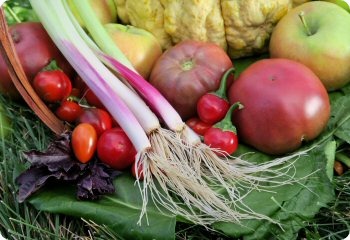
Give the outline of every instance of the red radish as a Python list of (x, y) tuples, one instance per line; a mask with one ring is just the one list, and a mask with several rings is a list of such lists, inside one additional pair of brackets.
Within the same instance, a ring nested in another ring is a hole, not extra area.
[(201, 97), (197, 103), (197, 113), (200, 119), (204, 122), (209, 124), (213, 124), (223, 119), (228, 110), (230, 106), (226, 93), (227, 89), (227, 80), (229, 75), (235, 72), (235, 68), (229, 68), (225, 73), (221, 79), (220, 86), (218, 90), (214, 92), (210, 92), (205, 94)]

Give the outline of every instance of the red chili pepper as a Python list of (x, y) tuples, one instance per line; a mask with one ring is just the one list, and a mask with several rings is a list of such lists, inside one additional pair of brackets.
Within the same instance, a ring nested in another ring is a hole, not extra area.
[(212, 148), (218, 149), (224, 152), (223, 155), (230, 155), (235, 152), (238, 147), (238, 142), (237, 131), (235, 127), (232, 123), (231, 118), (232, 112), (237, 108), (241, 109), (243, 106), (239, 102), (234, 104), (230, 107), (223, 120), (217, 123), (212, 127), (208, 130), (206, 132), (204, 136), (204, 143)]
[(207, 93), (202, 96), (197, 103), (197, 112), (200, 119), (204, 122), (209, 124), (213, 124), (218, 122), (224, 118), (230, 106), (226, 93), (227, 89), (227, 82), (228, 76), (232, 73), (234, 73), (235, 69), (230, 67), (225, 73), (221, 79), (220, 86), (218, 90), (214, 92)]
[(198, 118), (196, 117), (194, 117), (187, 120), (186, 123), (192, 130), (198, 134), (198, 135), (203, 136), (208, 129), (211, 128), (212, 125), (207, 123), (205, 123)]

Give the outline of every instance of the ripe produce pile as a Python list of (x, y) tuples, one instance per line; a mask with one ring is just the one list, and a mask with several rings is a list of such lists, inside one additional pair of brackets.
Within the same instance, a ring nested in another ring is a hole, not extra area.
[[(122, 236), (133, 238), (137, 236), (166, 239), (173, 236), (172, 229), (157, 234), (152, 229), (156, 221), (189, 222), (218, 230), (229, 236), (259, 239), (281, 234), (287, 239), (296, 238), (302, 226), (301, 220), (310, 219), (335, 196), (331, 183), (334, 173), (341, 175), (347, 172), (350, 165), (346, 153), (350, 140), (348, 130), (350, 116), (347, 112), (350, 75), (350, 28), (350, 14), (340, 6), (324, 1), (269, 1), (133, 1), (50, 0), (46, 1), (29, 0), (39, 22), (12, 22), (17, 14), (7, 7), (9, 32), (25, 75), (25, 81), (17, 69), (14, 74), (8, 62), (15, 62), (6, 51), (6, 32), (2, 33), (3, 58), (0, 62), (0, 92), (12, 101), (21, 101), (20, 97), (23, 92), (13, 78), (18, 78), (22, 85), (28, 80), (36, 95), (64, 127), (44, 151), (32, 150), (24, 152), (24, 158), (31, 166), (16, 176), (19, 202), (29, 201), (38, 209), (86, 218), (109, 225), (104, 212), (109, 205), (119, 223), (124, 227), (126, 216), (116, 202), (123, 201), (131, 206), (133, 231), (124, 231)], [(76, 188), (64, 193), (59, 190), (45, 188), (54, 179), (57, 185), (68, 183)], [(63, 204), (56, 208), (54, 199), (46, 201), (47, 196), (60, 195)], [(72, 202), (80, 209), (101, 209), (92, 212), (72, 211)], [(135, 200), (122, 197), (119, 192), (133, 192)], [(256, 199), (266, 200), (266, 207), (256, 203)], [(37, 102), (24, 98), (30, 107)], [(52, 125), (39, 115), (48, 128)], [(7, 126), (7, 119), (3, 117), (2, 126)], [(323, 18), (325, 12), (335, 17)], [(1, 130), (3, 137), (10, 133)]]

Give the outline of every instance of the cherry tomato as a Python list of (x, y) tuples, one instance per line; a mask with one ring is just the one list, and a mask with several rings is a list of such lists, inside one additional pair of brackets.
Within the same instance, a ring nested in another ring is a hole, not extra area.
[(87, 86), (85, 82), (83, 80), (79, 75), (76, 75), (72, 80), (72, 84), (73, 88), (74, 88), (78, 89), (81, 95), (79, 95), (79, 97), (83, 97), (82, 96), (85, 92), (87, 88)]
[(71, 91), (70, 96), (71, 96), (79, 98), (81, 97), (81, 90), (77, 88), (73, 87)]
[(60, 105), (56, 110), (55, 113), (59, 119), (64, 120), (62, 121), (72, 122), (76, 121), (77, 118), (82, 114), (83, 110), (81, 106), (77, 103), (73, 101), (62, 101)]
[(217, 152), (218, 156), (225, 155), (230, 155), (235, 152), (238, 147), (238, 141), (237, 132), (235, 127), (232, 123), (231, 119), (233, 111), (237, 108), (241, 108), (243, 107), (238, 101), (230, 107), (223, 120), (217, 123), (205, 132), (204, 137), (204, 143), (212, 148), (217, 149), (224, 151), (221, 153)]
[(70, 80), (68, 76), (64, 72), (60, 70), (52, 70), (48, 71), (42, 71), (38, 73), (35, 77), (33, 81), (33, 87), (34, 89), (42, 100), (49, 103), (52, 103), (64, 100), (70, 95), (72, 89), (72, 85)]
[(102, 134), (98, 140), (97, 145), (97, 155), (100, 160), (104, 163), (115, 169), (119, 170), (123, 170), (131, 166), (135, 160), (136, 151), (132, 143), (128, 137), (125, 133), (121, 128), (114, 128), (107, 130)]
[(213, 124), (218, 122), (224, 118), (230, 106), (226, 93), (227, 89), (227, 80), (230, 74), (235, 72), (235, 68), (231, 68), (227, 70), (221, 79), (220, 86), (218, 90), (214, 92), (207, 93), (202, 96), (197, 103), (197, 112), (199, 117), (202, 121), (206, 123)]
[(75, 156), (80, 162), (85, 163), (91, 160), (95, 153), (97, 145), (97, 136), (95, 128), (90, 124), (86, 123), (82, 123), (77, 125), (74, 129), (72, 133), (71, 142), (73, 151)]
[(138, 175), (137, 175), (136, 174), (136, 164), (135, 160), (131, 168), (131, 172), (133, 176), (137, 179), (137, 176), (138, 176), (139, 181), (140, 180), (143, 180), (144, 178), (144, 176), (142, 168), (142, 164), (140, 163), (139, 162)]
[(187, 120), (186, 123), (192, 130), (198, 134), (198, 135), (203, 136), (208, 129), (211, 128), (212, 125), (204, 122), (199, 119), (200, 118), (194, 117)]
[(98, 136), (101, 136), (102, 133), (107, 130), (112, 128), (112, 118), (110, 114), (106, 111), (98, 108), (85, 108), (78, 118), (77, 121), (79, 123), (88, 123), (92, 125), (96, 130)]
[(89, 105), (93, 106), (98, 108), (105, 109), (104, 105), (101, 102), (93, 92), (91, 89), (87, 89), (84, 96)]

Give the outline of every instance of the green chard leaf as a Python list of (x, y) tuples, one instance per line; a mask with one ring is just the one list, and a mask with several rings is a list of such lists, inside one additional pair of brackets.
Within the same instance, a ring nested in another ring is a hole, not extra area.
[(67, 186), (51, 186), (50, 188), (36, 194), (29, 200), (36, 208), (44, 211), (63, 214), (91, 220), (98, 224), (104, 225), (117, 233), (126, 239), (160, 239), (162, 240), (175, 239), (175, 233), (176, 217), (162, 213), (150, 203), (147, 208), (148, 223), (143, 219), (141, 226), (137, 225), (141, 210), (141, 196), (137, 185), (135, 185), (135, 180), (130, 174), (124, 174), (121, 176), (117, 177), (113, 184), (118, 187), (114, 194), (103, 196), (100, 200), (94, 201), (82, 201), (77, 199), (72, 192), (74, 192), (74, 188)]

